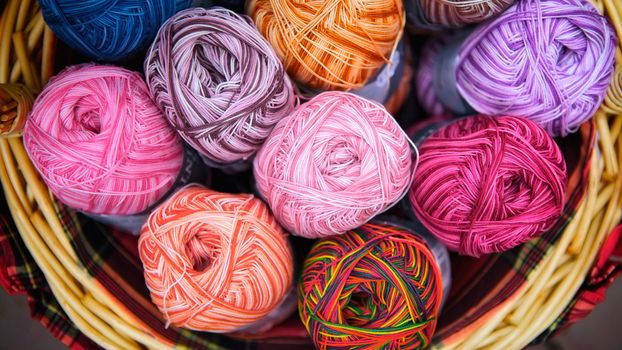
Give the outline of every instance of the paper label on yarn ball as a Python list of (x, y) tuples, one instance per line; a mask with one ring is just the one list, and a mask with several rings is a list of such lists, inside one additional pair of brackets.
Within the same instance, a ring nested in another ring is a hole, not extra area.
[(401, 219), (388, 215), (384, 215), (374, 220), (371, 222), (400, 227), (420, 236), (427, 244), (435, 259), (435, 262), (441, 273), (441, 277), (443, 286), (443, 292), (441, 304), (441, 309), (450, 291), (452, 282), (451, 271), (451, 262), (448, 250), (445, 246), (428, 232), (420, 223)]
[(465, 115), (474, 114), (475, 110), (464, 100), (458, 89), (456, 73), (459, 57), (459, 53), (462, 45), (473, 30), (463, 30), (452, 36), (446, 44), (441, 50), (433, 66), (433, 87), (436, 95), (443, 105), (458, 115)]
[(225, 173), (230, 175), (240, 173), (249, 170), (252, 166), (253, 161), (253, 157), (246, 159), (241, 159), (235, 162), (226, 164), (216, 162), (212, 160), (204, 155), (200, 154), (200, 158), (201, 158), (204, 164), (212, 168), (218, 169)]
[(196, 152), (185, 145), (183, 163), (180, 172), (172, 186), (159, 201), (146, 210), (140, 213), (131, 215), (113, 215), (82, 213), (87, 216), (97, 221), (134, 235), (138, 235), (144, 223), (146, 222), (151, 211), (162, 203), (180, 188), (192, 183), (196, 183), (208, 186), (210, 182), (210, 174), (209, 169), (205, 166)]
[(350, 92), (359, 96), (384, 104), (396, 91), (399, 87), (405, 68), (406, 61), (404, 53), (406, 45), (404, 39), (402, 39), (393, 53), (390, 58), (391, 64), (385, 64), (380, 71), (361, 88), (351, 90)]

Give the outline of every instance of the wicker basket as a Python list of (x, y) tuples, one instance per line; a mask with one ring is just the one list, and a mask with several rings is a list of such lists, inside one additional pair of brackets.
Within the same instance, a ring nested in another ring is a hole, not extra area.
[[(439, 349), (522, 349), (552, 324), (572, 299), (581, 285), (602, 243), (622, 217), (622, 178), (620, 171), (622, 163), (622, 51), (618, 47), (616, 76), (604, 103), (591, 124), (582, 129), (582, 152), (586, 171), (578, 168), (576, 176), (584, 176), (585, 184), (575, 200), (580, 203), (549, 248), (536, 254), (540, 246), (538, 241), (531, 242), (516, 252), (528, 260), (533, 252), (537, 257), (524, 282), (503, 290), (503, 299), (485, 306), (463, 305), (464, 326), (456, 331), (457, 323), (442, 327), (432, 347)], [(26, 246), (43, 272), (52, 291), (73, 323), (86, 335), (102, 347), (111, 349), (170, 348), (175, 344), (139, 319), (91, 274), (78, 255), (70, 239), (56, 203), (33, 167), (18, 136), (6, 136), (0, 139), (0, 178), (13, 219)], [(53, 72), (55, 39), (43, 21), (35, 0), (8, 0), (0, 20), (0, 83), (23, 83), (34, 92), (39, 90)], [(610, 18), (622, 39), (622, 3), (618, 0), (596, 1), (597, 8)], [(9, 101), (12, 97), (0, 90), (0, 105), (5, 109), (15, 108), (14, 120), (2, 120), (0, 126), (18, 125), (28, 107), (28, 99), (21, 99), (17, 106)], [(223, 349), (216, 340), (201, 343), (209, 349)], [(502, 293), (493, 289), (489, 293)]]

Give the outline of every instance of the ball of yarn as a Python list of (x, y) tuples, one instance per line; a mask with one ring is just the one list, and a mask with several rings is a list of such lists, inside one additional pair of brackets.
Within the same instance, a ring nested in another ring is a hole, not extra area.
[(269, 134), (276, 122), (291, 112), (296, 102), (291, 83), (274, 51), (262, 37), (247, 16), (241, 16), (223, 8), (202, 9), (195, 8), (180, 12), (165, 23), (151, 48), (145, 61), (145, 69), (147, 82), (157, 103), (184, 139), (195, 149), (217, 163), (231, 163), (253, 155)]
[(395, 0), (379, 0), (371, 2), (332, 0), (291, 1), (287, 0), (248, 0), (247, 11), (251, 16), (262, 34), (268, 39), (283, 62), (290, 76), (299, 82), (310, 87), (325, 90), (344, 90), (363, 86), (389, 59), (392, 52), (401, 36), (405, 21), (403, 1)]
[(255, 159), (254, 172), (259, 192), (269, 204), (277, 219), (290, 233), (308, 238), (325, 236), (342, 233), (359, 226), (390, 207), (404, 196), (411, 181), (412, 157), (407, 138), (391, 115), (379, 104), (346, 92), (325, 92), (313, 98), (278, 123)]
[(153, 212), (142, 230), (138, 246), (140, 257), (144, 267), (146, 283), (153, 301), (166, 318), (167, 323), (195, 330), (215, 332), (230, 332), (259, 321), (277, 307), (291, 286), (293, 270), (293, 258), (285, 233), (276, 222), (263, 202), (251, 195), (221, 193), (196, 186), (188, 186), (176, 193)]
[(539, 126), (525, 118), (474, 116), (459, 120), (443, 127), (423, 141), (420, 147), (420, 161), (408, 196), (416, 216), (426, 228), (450, 249), (466, 255), (477, 256), (490, 253), (505, 251), (543, 233), (555, 224), (562, 212), (565, 198), (566, 166), (562, 153), (552, 138)]
[(190, 6), (193, 0), (86, 0), (82, 1), (70, 0), (39, 0), (45, 22), (62, 41), (81, 53), (93, 59), (104, 61), (119, 61), (135, 55), (146, 49), (156, 35), (160, 27), (165, 20), (180, 10)]
[[(439, 56), (429, 60), (432, 64), (420, 68), (435, 72), (434, 62), (455, 62), (455, 71), (442, 69), (455, 75), (451, 79), (460, 96), (477, 112), (489, 115), (509, 115), (529, 118), (542, 126), (553, 136), (564, 136), (577, 130), (582, 123), (591, 118), (603, 100), (614, 71), (617, 37), (607, 18), (601, 16), (595, 8), (585, 0), (523, 0), (518, 2), (494, 20), (482, 24), (461, 43), (456, 58)], [(449, 49), (443, 54), (451, 54)], [(437, 80), (446, 78), (435, 76)]]
[(407, 0), (410, 1), (418, 1), (421, 9), (426, 19), (433, 23), (439, 24), (450, 27), (458, 27), (470, 24), (478, 23), (497, 15), (505, 10), (516, 1), (514, 0)]
[(303, 274), (299, 286), (299, 312), (302, 320), (318, 349), (348, 349), (355, 348), (378, 349), (423, 349), (430, 341), (435, 330), (442, 297), (442, 283), (441, 274), (432, 254), (423, 240), (416, 235), (404, 229), (389, 225), (368, 223), (343, 235), (326, 238), (315, 243), (305, 262)]
[(32, 161), (50, 190), (66, 205), (92, 214), (125, 215), (140, 213), (154, 205), (171, 189), (181, 169), (183, 160), (183, 144), (151, 99), (147, 87), (139, 74), (122, 68), (96, 65), (82, 65), (68, 68), (52, 79), (35, 101), (24, 131), (24, 145)]

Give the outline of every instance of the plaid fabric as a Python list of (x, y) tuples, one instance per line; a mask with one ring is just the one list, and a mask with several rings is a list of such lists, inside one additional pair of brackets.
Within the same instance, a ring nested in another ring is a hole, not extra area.
[[(123, 309), (123, 318), (131, 320), (152, 335), (172, 345), (179, 345), (195, 349), (214, 348), (271, 350), (290, 349), (294, 346), (299, 350), (312, 349), (312, 343), (296, 315), (265, 335), (245, 340), (222, 335), (190, 331), (171, 327), (167, 329), (158, 310), (151, 302), (143, 278), (142, 269), (137, 250), (137, 238), (111, 230), (61, 205), (56, 206), (57, 213), (81, 262), (93, 277), (116, 298), (115, 303)], [(436, 338), (436, 343), (450, 343), (477, 326), (478, 322), (491, 316), (494, 310), (518, 291), (534, 268), (559, 237), (563, 229), (574, 214), (585, 192), (594, 136), (593, 126), (587, 124), (580, 133), (563, 141), (562, 149), (567, 150), (566, 156), (569, 173), (568, 193), (563, 220), (545, 235), (507, 253), (477, 259), (453, 256), (454, 286), (441, 316)], [(0, 275), (4, 285), (9, 285), (8, 290), (24, 290), (23, 285), (37, 291), (31, 293), (33, 314), (64, 343), (75, 348), (92, 349), (97, 347), (73, 326), (43, 282), (44, 278), (10, 223), (1, 221), (0, 244), (3, 252), (0, 261), (4, 267)], [(8, 211), (4, 207), (2, 213), (8, 217)], [(578, 145), (582, 145), (580, 152), (576, 152)]]
[(555, 243), (575, 213), (586, 191), (588, 175), (595, 136), (593, 124), (589, 123), (583, 126), (580, 133), (557, 141), (566, 158), (568, 170), (567, 196), (563, 216), (553, 228), (543, 235), (523, 245), (504, 253), (476, 258), (452, 255), (452, 270), (453, 282), (452, 289), (440, 317), (435, 339), (436, 344), (450, 344), (462, 339), (489, 317), (494, 315), (495, 309), (512, 299), (524, 284), (531, 273), (547, 252)]
[(34, 261), (12, 222), (6, 220), (4, 216), (9, 213), (6, 203), (3, 199), (0, 203), (0, 229), (0, 284), (10, 295), (26, 294), (32, 317), (39, 320), (41, 324), (49, 330), (52, 335), (73, 350), (87, 349), (98, 349), (98, 346), (76, 328), (62, 309), (47, 285), (44, 275)]
[(606, 292), (616, 278), (622, 274), (622, 225), (620, 225), (610, 234), (600, 251), (597, 260), (591, 270), (590, 274), (577, 293), (573, 300), (559, 316), (553, 324), (536, 339), (531, 344), (537, 344), (555, 336), (575, 323), (588, 316), (597, 305), (604, 301)]

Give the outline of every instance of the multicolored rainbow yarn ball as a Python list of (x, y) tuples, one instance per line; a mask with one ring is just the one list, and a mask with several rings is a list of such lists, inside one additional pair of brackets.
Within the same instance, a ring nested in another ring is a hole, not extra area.
[(299, 313), (306, 328), (318, 349), (423, 349), (428, 345), (434, 333), (442, 298), (442, 277), (433, 255), (423, 239), (406, 229), (384, 224), (369, 223), (342, 235), (325, 238), (316, 243), (306, 259), (302, 277), (299, 284)]
[(193, 1), (189, 0), (119, 0), (115, 1), (105, 0), (39, 0), (40, 5), (45, 22), (62, 41), (84, 55), (99, 61), (112, 62), (124, 60), (137, 55), (149, 46), (164, 21), (180, 10), (190, 7)]
[(458, 120), (440, 128), (420, 144), (420, 159), (409, 195), (409, 200), (415, 215), (427, 229), (450, 249), (466, 255), (477, 256), (490, 253), (503, 252), (542, 234), (552, 227), (561, 216), (565, 201), (566, 177), (566, 164), (562, 153), (555, 141), (540, 127), (526, 118), (473, 116)]
[(231, 332), (256, 325), (278, 308), (292, 287), (293, 263), (292, 253), (285, 234), (263, 202), (251, 195), (221, 193), (197, 186), (186, 186), (154, 210), (142, 230), (138, 246), (147, 286), (150, 291), (152, 300), (163, 314), (168, 324), (200, 331), (218, 332)]
[(277, 124), (254, 160), (254, 173), (259, 194), (266, 200), (278, 221), (292, 234), (309, 238), (323, 237), (342, 233), (358, 227), (392, 206), (405, 195), (411, 182), (413, 167), (413, 154), (407, 136), (398, 124), (382, 105), (346, 92), (324, 92), (300, 106)]
[(293, 86), (280, 61), (268, 43), (256, 29), (250, 18), (216, 6), (210, 9), (194, 8), (180, 12), (165, 23), (148, 53), (144, 63), (147, 82), (156, 102), (172, 124), (189, 144), (210, 161), (210, 165), (219, 167), (250, 158), (259, 149), (278, 121), (289, 114), (297, 104)]

